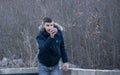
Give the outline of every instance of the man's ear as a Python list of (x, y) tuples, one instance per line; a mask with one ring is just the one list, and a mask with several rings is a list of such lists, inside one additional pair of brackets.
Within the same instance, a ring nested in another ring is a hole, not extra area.
[(55, 28), (57, 28), (55, 24), (53, 24)]

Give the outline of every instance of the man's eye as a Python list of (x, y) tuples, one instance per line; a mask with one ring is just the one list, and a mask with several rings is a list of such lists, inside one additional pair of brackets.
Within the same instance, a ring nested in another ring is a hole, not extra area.
[(50, 25), (45, 25), (48, 27)]

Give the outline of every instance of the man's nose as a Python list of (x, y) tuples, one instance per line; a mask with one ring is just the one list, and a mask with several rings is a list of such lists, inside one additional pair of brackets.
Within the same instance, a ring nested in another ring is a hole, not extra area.
[(50, 29), (54, 27), (50, 26), (49, 29)]

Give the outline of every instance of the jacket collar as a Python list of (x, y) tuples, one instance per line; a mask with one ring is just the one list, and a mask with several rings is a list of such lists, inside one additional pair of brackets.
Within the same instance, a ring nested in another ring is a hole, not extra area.
[(45, 31), (41, 31), (44, 36), (47, 37), (51, 35), (49, 33)]

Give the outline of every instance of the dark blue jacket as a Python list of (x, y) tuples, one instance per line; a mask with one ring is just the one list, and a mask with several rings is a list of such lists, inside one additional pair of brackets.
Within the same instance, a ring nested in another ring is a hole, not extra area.
[(49, 33), (48, 33), (45, 31), (40, 31), (37, 37), (36, 37), (39, 47), (39, 51), (40, 49), (38, 56), (38, 58), (39, 62), (48, 67), (54, 66), (58, 64), (61, 57), (62, 57), (62, 59), (63, 63), (68, 62), (68, 59), (64, 45), (64, 42), (62, 33), (59, 29), (57, 33), (54, 37), (55, 38), (51, 38)]

